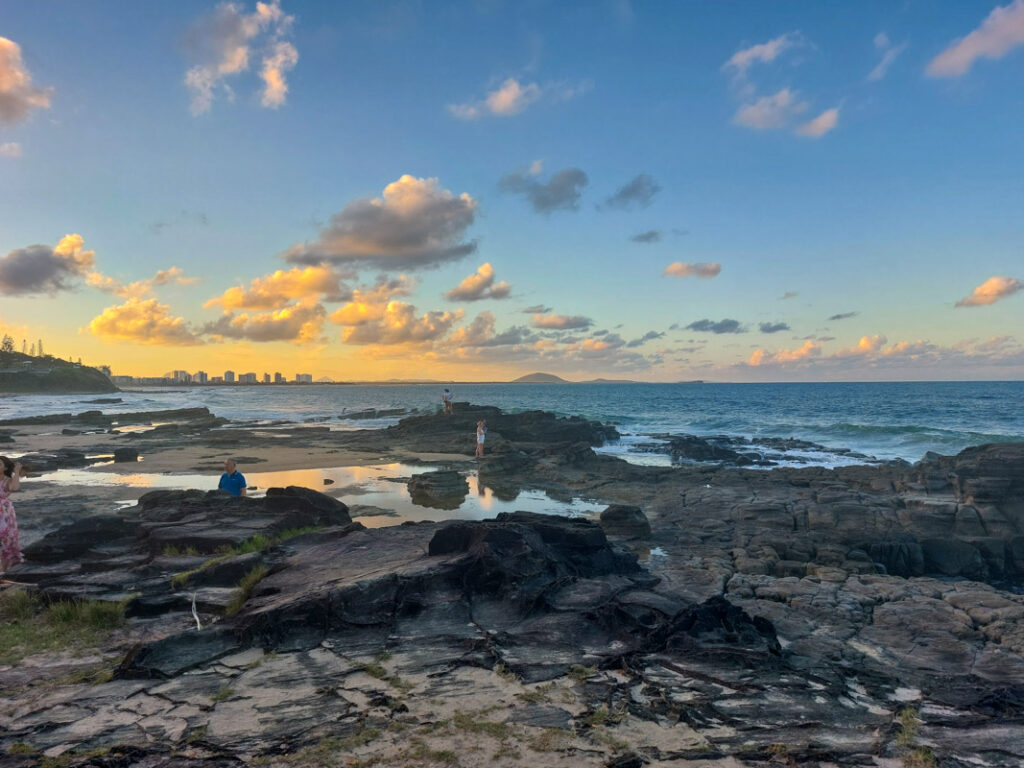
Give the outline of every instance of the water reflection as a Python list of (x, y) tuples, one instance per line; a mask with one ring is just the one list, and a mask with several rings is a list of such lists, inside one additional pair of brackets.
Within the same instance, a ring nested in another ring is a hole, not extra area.
[[(406, 484), (413, 475), (438, 470), (439, 466), (419, 466), (400, 463), (385, 463), (375, 465), (244, 473), (255, 497), (261, 497), (268, 487), (301, 486), (324, 492), (345, 501), (357, 516), (362, 506), (390, 510), (394, 513), (359, 516), (358, 520), (369, 527), (380, 527), (413, 520), (478, 519), (490, 518), (501, 512), (522, 510), (550, 514), (590, 516), (601, 512), (603, 505), (577, 498), (555, 499), (538, 490), (490, 485), (480, 482), (475, 469), (464, 474), (469, 493), (448, 499), (429, 498), (429, 503), (410, 494)], [(138, 472), (124, 473), (105, 471), (102, 464), (91, 468), (58, 470), (40, 477), (37, 482), (51, 482), (66, 486), (119, 487), (145, 489), (216, 489), (220, 475), (195, 473), (167, 474)]]

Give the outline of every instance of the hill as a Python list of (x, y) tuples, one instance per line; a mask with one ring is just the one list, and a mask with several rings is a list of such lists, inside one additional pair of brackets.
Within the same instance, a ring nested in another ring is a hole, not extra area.
[(119, 391), (106, 374), (94, 368), (68, 362), (52, 357), (35, 357), (15, 352), (0, 352), (0, 393), (47, 394), (59, 393), (66, 394), (99, 394)]
[(535, 372), (518, 378), (509, 383), (572, 383), (555, 375), (541, 372)]

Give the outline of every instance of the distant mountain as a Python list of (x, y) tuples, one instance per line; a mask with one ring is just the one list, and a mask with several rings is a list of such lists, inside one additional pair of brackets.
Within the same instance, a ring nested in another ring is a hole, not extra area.
[(535, 372), (515, 379), (510, 383), (571, 383), (560, 377), (555, 375), (541, 372)]
[(35, 357), (15, 352), (0, 352), (0, 393), (24, 393), (99, 394), (119, 391), (107, 375), (95, 368), (68, 362), (52, 357)]
[(594, 379), (580, 382), (578, 383), (597, 384), (628, 384), (639, 383), (633, 380), (619, 379), (596, 378), (598, 379)]

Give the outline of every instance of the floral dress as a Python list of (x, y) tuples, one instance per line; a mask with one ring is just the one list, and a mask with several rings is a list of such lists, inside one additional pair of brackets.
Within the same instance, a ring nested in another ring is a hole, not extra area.
[(19, 539), (17, 523), (14, 506), (10, 498), (9, 479), (0, 475), (0, 571), (5, 570), (21, 562), (22, 556), (19, 545)]

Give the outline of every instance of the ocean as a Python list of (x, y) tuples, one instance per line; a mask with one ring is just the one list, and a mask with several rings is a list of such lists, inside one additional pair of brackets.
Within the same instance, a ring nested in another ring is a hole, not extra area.
[[(652, 443), (648, 435), (677, 434), (794, 438), (815, 443), (829, 449), (793, 451), (793, 463), (834, 466), (864, 461), (846, 454), (847, 450), (880, 460), (900, 458), (914, 463), (929, 451), (951, 455), (968, 446), (996, 441), (1024, 441), (1024, 381), (1005, 382), (790, 383), (754, 384), (685, 383), (669, 384), (451, 384), (456, 399), (514, 411), (537, 409), (614, 423), (624, 439), (601, 450), (641, 463), (668, 461), (666, 457), (645, 452), (642, 445)], [(203, 406), (232, 421), (329, 424), (334, 429), (377, 428), (397, 422), (398, 417), (350, 420), (337, 417), (353, 411), (392, 409), (420, 412), (438, 409), (443, 384), (315, 385), (148, 388), (110, 395), (123, 401), (115, 404), (94, 404), (98, 396), (0, 396), (0, 419), (95, 409), (120, 412)]]

